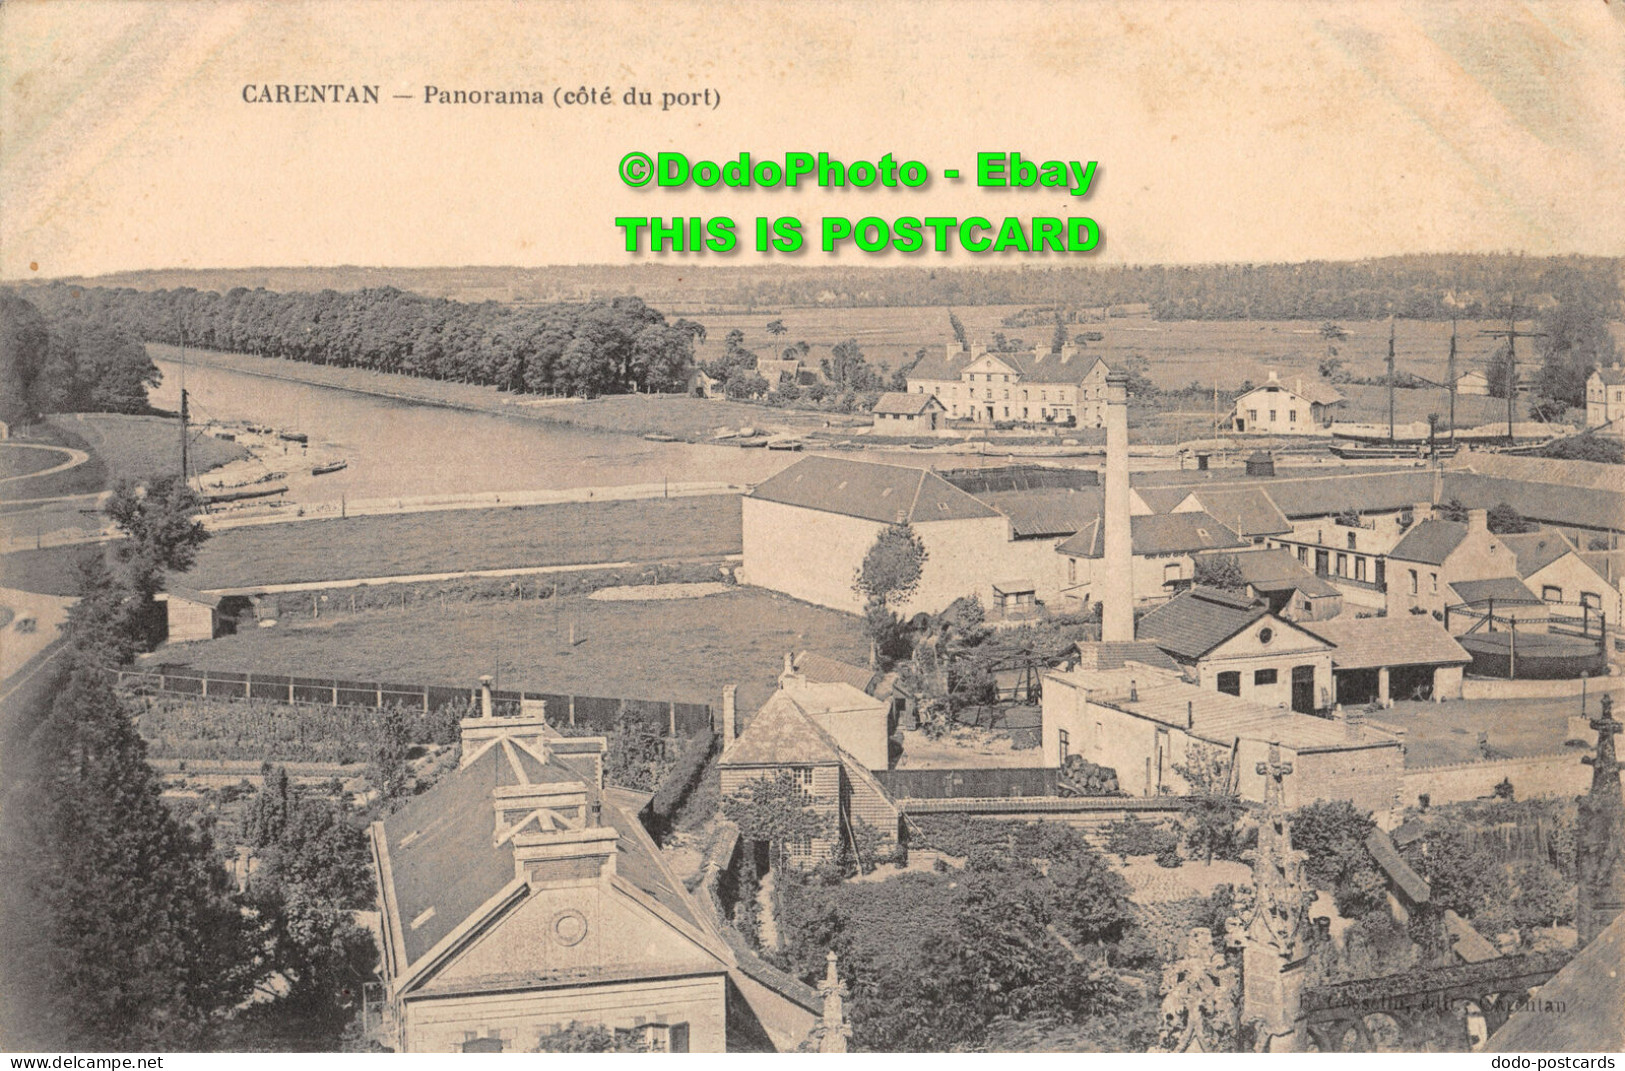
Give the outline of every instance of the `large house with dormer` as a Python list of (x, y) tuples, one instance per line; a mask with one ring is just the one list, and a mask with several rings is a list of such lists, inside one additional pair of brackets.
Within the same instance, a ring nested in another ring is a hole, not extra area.
[(396, 1052), (534, 1052), (558, 1044), (553, 1036), (574, 1026), (612, 1030), (618, 1041), (665, 1052), (721, 1052), (731, 1048), (794, 1049), (817, 1022), (817, 995), (798, 982), (764, 972), (753, 959), (741, 960), (724, 938), (715, 912), (692, 897), (633, 814), (641, 802), (603, 784), (604, 737), (560, 737), (541, 712), (493, 717), (488, 682), (482, 682), (482, 715), (461, 722), (461, 766), (370, 829), (373, 871), (378, 896), (384, 997), (378, 1040)]
[(926, 355), (907, 372), (908, 393), (934, 395), (947, 411), (947, 417), (990, 424), (1003, 422), (1099, 427), (1104, 425), (1106, 364), (1097, 357), (1083, 355), (1073, 344), (1064, 345), (1059, 353), (1042, 352), (994, 353), (979, 345), (966, 350), (951, 342), (941, 356)]

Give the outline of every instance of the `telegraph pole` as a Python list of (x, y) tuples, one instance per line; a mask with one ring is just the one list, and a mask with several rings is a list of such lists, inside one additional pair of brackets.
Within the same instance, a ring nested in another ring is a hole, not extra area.
[(1449, 407), (1449, 444), (1454, 447), (1455, 423), (1455, 409), (1457, 390), (1457, 321), (1453, 316), (1452, 323), (1452, 331), (1447, 366), (1447, 376)]
[(1534, 332), (1521, 332), (1516, 329), (1516, 317), (1518, 306), (1515, 301), (1509, 304), (1507, 326), (1504, 330), (1481, 331), (1484, 335), (1506, 339), (1508, 347), (1508, 373), (1506, 385), (1507, 399), (1507, 432), (1510, 446), (1515, 440), (1514, 431), (1515, 402), (1518, 382), (1515, 342), (1517, 338), (1545, 337), (1544, 333)]

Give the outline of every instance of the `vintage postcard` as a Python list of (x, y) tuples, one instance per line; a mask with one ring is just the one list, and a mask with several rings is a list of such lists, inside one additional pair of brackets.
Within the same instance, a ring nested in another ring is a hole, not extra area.
[(1625, 816), (1619, 758), (1625, 636), (1625, 5), (1615, 2), (658, 2), (7, 0), (0, 33), (0, 1048), (76, 1066), (158, 1067), (204, 1054), (709, 1053), (1472, 1053), (1478, 1067), (1608, 1067), (1625, 1045)]

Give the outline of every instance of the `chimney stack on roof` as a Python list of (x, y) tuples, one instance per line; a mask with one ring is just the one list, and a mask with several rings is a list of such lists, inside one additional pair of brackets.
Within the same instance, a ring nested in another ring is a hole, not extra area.
[(479, 678), (480, 711), (482, 718), (490, 719), (493, 715), (492, 686), (493, 678), (487, 674)]
[(722, 747), (726, 748), (736, 738), (736, 685), (730, 684), (724, 688), (722, 698)]
[(1488, 533), (1487, 509), (1468, 509), (1467, 514), (1467, 525), (1469, 533)]

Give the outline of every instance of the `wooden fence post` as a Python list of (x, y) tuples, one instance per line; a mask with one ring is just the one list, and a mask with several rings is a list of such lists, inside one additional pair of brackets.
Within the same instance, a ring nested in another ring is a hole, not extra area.
[(575, 712), (575, 695), (569, 696), (568, 711), (568, 715), (569, 725), (574, 727), (576, 723)]
[(332, 705), (336, 707), (339, 705), (339, 683), (335, 678), (332, 683)]
[(202, 672), (201, 681), (201, 696), (205, 698), (208, 696), (208, 674), (206, 670)]
[(677, 730), (675, 712), (675, 702), (668, 700), (668, 735), (674, 738), (678, 735)]

